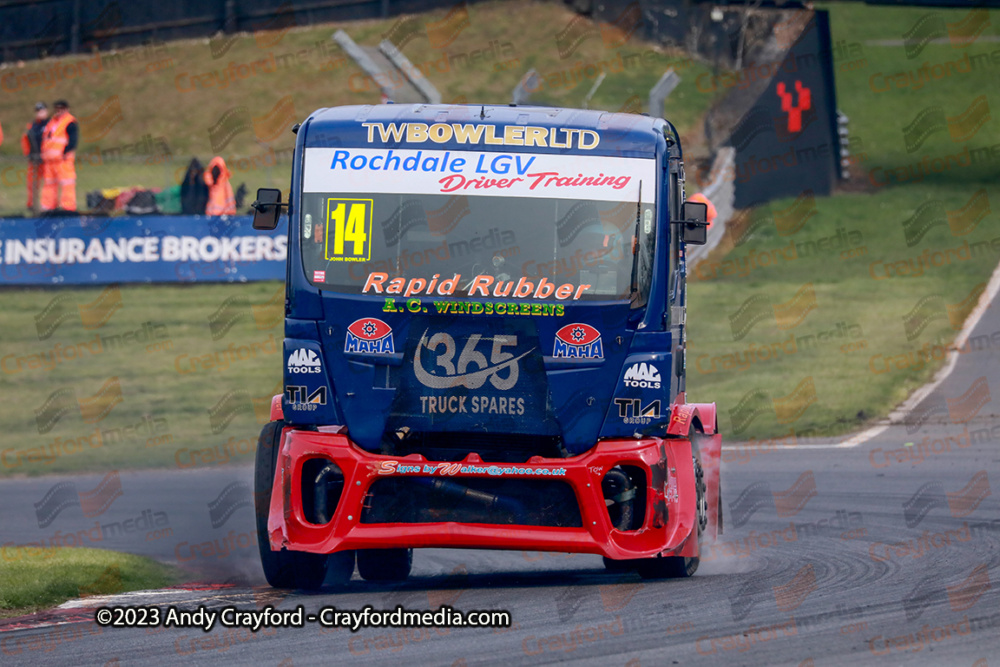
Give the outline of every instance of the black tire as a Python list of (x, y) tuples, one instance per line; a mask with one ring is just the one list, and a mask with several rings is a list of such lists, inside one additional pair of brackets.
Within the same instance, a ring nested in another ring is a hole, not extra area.
[(413, 550), (409, 548), (394, 548), (392, 549), (366, 549), (357, 551), (357, 565), (360, 576), (367, 581), (378, 582), (396, 582), (403, 581), (409, 576), (412, 566)]
[(699, 563), (699, 557), (668, 556), (640, 561), (636, 568), (640, 576), (644, 579), (686, 578), (691, 576), (697, 571)]
[(349, 551), (342, 551), (329, 554), (326, 567), (327, 573), (326, 579), (329, 585), (339, 587), (344, 585), (349, 582), (353, 575), (355, 568), (355, 551), (351, 550)]
[[(645, 560), (638, 562), (637, 571), (643, 579), (685, 578), (693, 576), (700, 565), (700, 557), (670, 556)], [(696, 489), (696, 538), (699, 544), (699, 554), (704, 531), (707, 526), (707, 502), (706, 487), (703, 470), (700, 461), (700, 450), (698, 444), (699, 433), (692, 433), (691, 437)]]
[(635, 570), (636, 566), (636, 561), (631, 559), (621, 560), (612, 559), (605, 556), (603, 560), (605, 568), (608, 572), (626, 572)]
[(318, 590), (326, 580), (328, 555), (284, 550), (271, 551), (267, 528), (273, 482), (282, 429), (285, 424), (281, 420), (268, 423), (261, 432), (256, 452), (255, 467), (255, 507), (258, 543), (262, 567), (267, 581), (272, 587), (309, 590)]

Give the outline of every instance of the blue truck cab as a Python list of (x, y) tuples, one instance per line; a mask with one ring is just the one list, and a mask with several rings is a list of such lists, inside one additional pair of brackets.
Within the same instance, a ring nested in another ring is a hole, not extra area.
[(272, 586), (311, 588), (348, 579), (356, 566), (364, 579), (391, 580), (408, 576), (414, 547), (442, 546), (569, 551), (602, 554), (611, 567), (636, 567), (647, 576), (689, 576), (697, 568), (699, 539), (717, 532), (719, 448), (714, 405), (685, 402), (685, 244), (705, 241), (704, 204), (684, 203), (681, 141), (670, 122), (639, 115), (536, 107), (473, 105), (386, 105), (319, 109), (298, 127), (288, 204), (282, 204), (280, 191), (262, 189), (255, 203), (255, 227), (272, 228), (286, 205), (289, 224), (283, 394), (272, 403), (272, 420), (261, 434), (257, 457), (257, 512), (262, 564)]

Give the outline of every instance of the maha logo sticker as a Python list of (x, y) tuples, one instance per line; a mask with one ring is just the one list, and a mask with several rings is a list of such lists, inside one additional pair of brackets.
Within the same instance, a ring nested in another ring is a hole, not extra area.
[(597, 329), (585, 323), (575, 323), (564, 326), (556, 332), (554, 346), (553, 357), (567, 358), (603, 359), (603, 347), (601, 334)]
[(360, 319), (352, 323), (347, 330), (345, 344), (345, 352), (353, 352), (383, 354), (389, 354), (394, 353), (394, 346), (392, 328), (384, 322), (376, 318), (369, 317)]

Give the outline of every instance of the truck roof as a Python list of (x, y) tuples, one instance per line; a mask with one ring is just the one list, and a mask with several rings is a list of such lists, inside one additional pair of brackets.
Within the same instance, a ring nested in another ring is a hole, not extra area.
[[(550, 107), (503, 105), (480, 105), (383, 104), (346, 106), (321, 109), (311, 115), (305, 143), (307, 147), (371, 146), (373, 142), (388, 147), (443, 149), (465, 148), (472, 150), (507, 152), (514, 150), (530, 152), (573, 153), (630, 157), (652, 157), (663, 138), (664, 120), (642, 115)], [(583, 130), (588, 137), (599, 136), (599, 142), (590, 149), (583, 133), (575, 133), (579, 140), (576, 145), (567, 133), (549, 135), (551, 144), (539, 141), (527, 147), (517, 131), (504, 142), (504, 131), (493, 131), (499, 142), (458, 142), (454, 139), (410, 141), (411, 135), (384, 140), (379, 133), (390, 126), (398, 128), (403, 124), (446, 125), (468, 125), (518, 126), (565, 130)]]

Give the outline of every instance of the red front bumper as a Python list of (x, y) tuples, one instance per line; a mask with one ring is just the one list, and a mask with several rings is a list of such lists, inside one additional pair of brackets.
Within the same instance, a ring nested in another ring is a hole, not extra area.
[[(457, 547), (594, 553), (617, 559), (649, 557), (658, 554), (698, 555), (696, 539), (684, 544), (694, 525), (696, 509), (695, 484), (690, 442), (685, 439), (603, 441), (585, 454), (567, 459), (533, 458), (522, 464), (490, 464), (471, 454), (458, 465), (429, 461), (419, 455), (395, 457), (372, 454), (353, 445), (347, 436), (337, 433), (284, 430), (272, 493), (268, 529), (272, 548), (322, 553), (365, 548), (411, 547)], [(365, 497), (374, 481), (390, 475), (434, 477), (444, 475), (459, 483), (463, 477), (490, 477), (515, 476), (520, 479), (561, 480), (571, 485), (578, 503), (584, 527), (573, 528), (445, 522), (410, 524), (397, 523), (375, 524), (360, 523)], [(617, 464), (641, 468), (649, 485), (646, 494), (645, 521), (638, 530), (622, 531), (612, 528), (601, 489), (603, 475)], [(344, 473), (344, 490), (330, 523), (321, 526), (307, 522), (301, 501), (303, 463), (316, 457), (334, 461)], [(713, 445), (719, 446), (720, 435), (710, 436)], [(708, 493), (711, 504), (717, 487)]]

